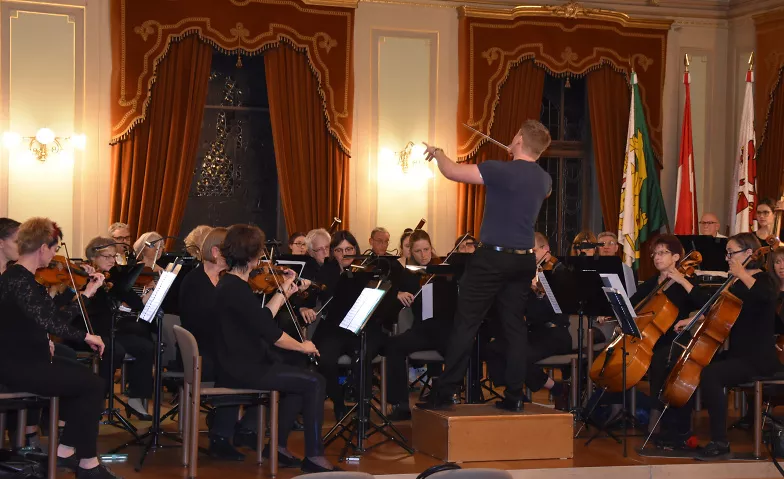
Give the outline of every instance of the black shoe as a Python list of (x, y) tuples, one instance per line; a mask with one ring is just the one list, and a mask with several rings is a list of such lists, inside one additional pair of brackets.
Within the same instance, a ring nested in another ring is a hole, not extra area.
[(510, 396), (506, 396), (503, 400), (498, 401), (497, 400), (495, 404), (496, 408), (514, 412), (519, 412), (523, 410), (524, 403), (522, 398), (519, 398)]
[(61, 457), (57, 456), (57, 465), (56, 463), (58, 469), (66, 469), (75, 472), (79, 469), (79, 464), (80, 460), (75, 457), (75, 454), (66, 458)]
[(744, 431), (749, 431), (752, 429), (753, 421), (753, 417), (746, 415), (738, 420), (738, 421), (731, 426), (731, 428), (735, 428), (740, 429)]
[(704, 447), (699, 449), (697, 460), (707, 461), (726, 459), (730, 453), (730, 446), (728, 442), (711, 441)]
[(244, 461), (245, 455), (238, 451), (232, 446), (227, 438), (212, 436), (210, 439), (209, 453), (211, 457), (222, 460), (240, 461)]
[[(287, 456), (279, 452), (278, 453), (278, 464), (280, 468), (300, 468), (303, 464), (302, 460), (293, 456)], [(270, 454), (269, 445), (267, 445), (262, 452), (262, 457), (269, 458)]]
[(257, 432), (244, 428), (237, 428), (235, 432), (233, 439), (233, 445), (236, 447), (246, 447), (256, 451), (257, 447), (258, 436)]
[(416, 406), (421, 409), (430, 410), (443, 410), (451, 408), (454, 404), (460, 404), (456, 394), (446, 395), (435, 390), (433, 390), (425, 402), (416, 403)]
[(126, 416), (130, 419), (133, 415), (137, 418), (142, 421), (152, 421), (152, 415), (146, 412), (142, 412), (135, 409), (131, 407), (125, 407)]
[(89, 469), (78, 468), (76, 471), (76, 475), (77, 479), (122, 479), (122, 477), (115, 474), (109, 469), (105, 466), (100, 463), (97, 467)]
[(390, 421), (395, 422), (410, 420), (412, 415), (410, 409), (404, 409), (397, 405), (392, 407), (392, 412), (386, 416)]
[(292, 431), (304, 431), (304, 425), (300, 420), (296, 419), (295, 419), (292, 427)]
[(342, 471), (342, 469), (336, 466), (331, 469), (325, 468), (313, 462), (309, 458), (305, 458), (302, 462), (301, 469), (302, 472), (309, 473), (327, 472), (336, 471)]

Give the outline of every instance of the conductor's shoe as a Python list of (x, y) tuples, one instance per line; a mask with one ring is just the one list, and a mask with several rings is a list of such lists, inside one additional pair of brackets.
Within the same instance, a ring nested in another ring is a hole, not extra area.
[(524, 402), (522, 398), (507, 396), (502, 400), (495, 402), (496, 408), (514, 412), (519, 412), (523, 410)]

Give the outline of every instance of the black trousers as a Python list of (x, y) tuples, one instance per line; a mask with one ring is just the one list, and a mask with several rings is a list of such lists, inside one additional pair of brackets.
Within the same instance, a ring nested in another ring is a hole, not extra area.
[[(218, 385), (229, 387), (245, 387), (264, 390), (276, 390), (281, 392), (279, 415), (279, 447), (287, 447), (289, 435), (298, 414), (302, 412), (305, 431), (305, 457), (322, 456), (324, 451), (321, 436), (323, 421), (325, 389), (325, 380), (321, 375), (307, 370), (275, 362), (265, 374), (257, 378), (245, 378), (241, 385), (228, 383)], [(219, 407), (216, 411), (211, 434), (226, 438), (233, 437), (237, 414), (237, 407)], [(250, 408), (248, 414), (259, 414), (252, 412), (254, 408)], [(264, 434), (263, 430), (257, 433)]]
[[(360, 337), (346, 330), (332, 325), (321, 324), (316, 330), (313, 340), (320, 354), (318, 370), (324, 377), (326, 381), (326, 394), (333, 402), (335, 406), (342, 407), (345, 402), (344, 388), (339, 382), (340, 368), (337, 361), (343, 354), (348, 355), (355, 359), (360, 348)], [(372, 385), (373, 369), (370, 364), (382, 348), (385, 339), (384, 334), (379, 323), (372, 318), (365, 327), (367, 338), (367, 365), (366, 384), (369, 392)], [(353, 377), (359, 379), (359, 362), (353, 361)]]
[[(537, 326), (528, 329), (527, 373), (526, 371), (525, 385), (532, 391), (536, 392), (543, 388), (549, 377), (542, 368), (536, 365), (538, 361), (554, 355), (567, 354), (572, 350), (572, 339), (567, 327), (553, 327)], [(482, 347), (481, 357), (487, 364), (489, 375), (495, 386), (506, 385), (504, 377), (506, 366), (506, 357), (508, 346), (506, 339), (502, 337), (497, 337)]]
[(419, 351), (436, 350), (443, 355), (445, 350), (447, 338), (451, 328), (452, 320), (433, 318), (425, 321), (416, 321), (409, 330), (399, 335), (391, 337), (387, 342), (384, 348), (384, 354), (387, 359), (387, 395), (389, 403), (403, 405), (404, 408), (408, 406), (408, 381), (407, 358), (409, 354)]
[[(114, 372), (122, 366), (125, 355), (130, 354), (136, 360), (127, 364), (128, 397), (147, 399), (152, 398), (153, 382), (152, 374), (155, 354), (155, 345), (151, 339), (134, 334), (116, 333), (115, 338), (115, 346), (113, 352), (110, 346), (110, 337), (102, 337), (106, 348), (99, 369), (99, 373), (109, 387), (113, 384)], [(115, 371), (110, 371), (109, 354), (113, 354)]]
[(445, 396), (454, 394), (462, 382), (469, 362), (470, 352), (478, 330), (491, 306), (496, 303), (500, 323), (505, 337), (511, 347), (507, 348), (505, 373), (506, 395), (520, 398), (527, 373), (527, 329), (524, 318), (526, 299), (536, 269), (534, 254), (520, 255), (498, 252), (480, 246), (471, 258), (460, 281), (459, 297), (453, 330), (449, 338), (445, 358), (445, 368), (436, 385), (436, 392)]
[[(664, 406), (659, 397), (661, 391), (670, 372), (676, 361), (677, 357), (669, 364), (669, 356), (673, 339), (666, 336), (659, 340), (654, 348), (648, 375), (652, 408), (663, 412)], [(695, 401), (695, 397), (693, 394), (688, 403), (679, 408), (670, 406), (661, 418), (660, 426), (662, 433), (669, 432), (684, 435), (690, 432), (692, 428), (691, 419)], [(676, 347), (675, 353), (681, 352), (680, 348)]]
[(768, 361), (744, 357), (733, 357), (725, 354), (716, 359), (703, 369), (700, 379), (700, 387), (702, 391), (702, 399), (709, 413), (711, 434), (711, 440), (727, 442), (727, 397), (724, 391), (724, 387), (730, 387), (747, 382), (754, 377), (773, 373), (776, 369), (773, 357)]
[(75, 448), (75, 457), (81, 459), (97, 457), (97, 441), (99, 421), (104, 404), (104, 381), (82, 365), (55, 357), (52, 362), (29, 362), (21, 360), (0, 364), (0, 382), (13, 391), (27, 392), (44, 396), (58, 396), (60, 400), (60, 419), (66, 422), (61, 444)]

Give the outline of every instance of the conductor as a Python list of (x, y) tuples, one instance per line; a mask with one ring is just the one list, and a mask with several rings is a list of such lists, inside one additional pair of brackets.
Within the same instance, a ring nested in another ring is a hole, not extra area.
[(498, 408), (519, 412), (523, 407), (523, 387), (526, 376), (527, 329), (524, 318), (527, 294), (536, 271), (534, 232), (535, 222), (543, 201), (550, 195), (552, 182), (550, 175), (535, 162), (551, 143), (550, 133), (543, 124), (534, 120), (526, 120), (508, 147), (512, 161), (486, 161), (479, 164), (459, 164), (450, 159), (441, 148), (425, 144), (427, 160), (435, 158), (442, 175), (453, 181), (486, 186), (486, 202), (478, 247), (468, 263), (461, 279), (456, 315), (445, 355), (445, 370), (436, 383), (427, 401), (417, 406), (429, 409), (439, 409), (451, 406), (467, 369), (471, 347), (481, 324), (492, 305), (496, 302), (500, 322), (509, 345), (506, 359), (504, 400), (495, 403)]

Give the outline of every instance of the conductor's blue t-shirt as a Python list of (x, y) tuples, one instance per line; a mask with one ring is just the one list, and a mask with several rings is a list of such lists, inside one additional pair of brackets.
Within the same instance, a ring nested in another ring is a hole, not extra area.
[(480, 236), (480, 241), (484, 243), (507, 248), (522, 249), (533, 249), (535, 223), (543, 202), (551, 191), (552, 180), (549, 174), (535, 162), (522, 160), (506, 161), (491, 160), (480, 163), (478, 167), (486, 189), (486, 197), (484, 213)]

